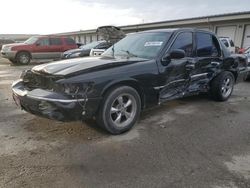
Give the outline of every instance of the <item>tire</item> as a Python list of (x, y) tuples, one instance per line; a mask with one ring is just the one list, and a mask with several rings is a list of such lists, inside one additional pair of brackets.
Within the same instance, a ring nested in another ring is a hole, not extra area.
[(211, 85), (211, 90), (210, 90), (212, 98), (217, 101), (224, 101), (228, 100), (231, 95), (233, 91), (235, 81), (235, 77), (234, 76), (231, 72), (226, 71), (219, 74), (219, 75), (212, 80)]
[(105, 95), (97, 116), (97, 121), (98, 125), (110, 133), (115, 135), (123, 133), (129, 130), (133, 127), (140, 115), (141, 109), (141, 101), (140, 97), (138, 93), (134, 88), (127, 86), (121, 86), (115, 88), (111, 90)]
[(21, 65), (28, 65), (30, 63), (31, 57), (29, 53), (27, 52), (21, 52), (17, 54), (16, 58), (16, 62)]

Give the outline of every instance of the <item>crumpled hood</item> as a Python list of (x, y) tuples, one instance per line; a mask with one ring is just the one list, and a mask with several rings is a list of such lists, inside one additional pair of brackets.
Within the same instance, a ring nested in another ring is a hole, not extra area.
[(23, 46), (27, 44), (24, 43), (10, 43), (12, 44), (7, 44), (3, 45), (2, 49), (3, 48), (8, 47), (20, 46)]
[(84, 72), (87, 73), (104, 69), (117, 67), (118, 66), (124, 66), (133, 63), (144, 61), (146, 61), (146, 59), (137, 58), (123, 59), (106, 58), (98, 57), (91, 57), (87, 58), (80, 58), (65, 60), (55, 62), (36, 66), (32, 68), (32, 72), (37, 72), (41, 74), (55, 75), (58, 76), (66, 76), (71, 74), (82, 73)]

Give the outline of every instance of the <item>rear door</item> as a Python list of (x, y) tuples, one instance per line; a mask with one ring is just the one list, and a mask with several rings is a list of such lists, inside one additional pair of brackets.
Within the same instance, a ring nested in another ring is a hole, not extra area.
[(196, 58), (196, 62), (195, 69), (192, 71), (191, 76), (191, 82), (192, 82), (189, 89), (191, 91), (200, 91), (205, 90), (207, 89), (207, 85), (209, 82), (213, 77), (214, 72), (219, 68), (223, 60), (222, 58), (222, 54), (219, 42), (215, 36), (209, 33), (201, 32), (196, 32), (195, 38), (196, 50), (196, 55), (195, 53)]
[(64, 45), (62, 39), (59, 37), (50, 37), (50, 53), (51, 51), (50, 57), (53, 59), (59, 59), (64, 51)]
[(64, 47), (63, 52), (68, 51), (66, 50), (74, 49), (78, 48), (78, 46), (72, 38), (63, 38), (64, 42)]

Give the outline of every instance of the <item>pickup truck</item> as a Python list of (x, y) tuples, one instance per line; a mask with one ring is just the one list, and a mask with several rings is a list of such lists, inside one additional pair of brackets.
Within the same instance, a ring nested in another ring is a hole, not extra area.
[(9, 59), (13, 64), (16, 64), (25, 65), (29, 64), (32, 59), (40, 60), (42, 59), (51, 60), (60, 59), (63, 52), (67, 51), (68, 50), (77, 48), (77, 46), (74, 40), (70, 38), (61, 36), (35, 36), (28, 39), (28, 40), (23, 43), (18, 43), (3, 45), (1, 52), (2, 57)]
[(63, 121), (69, 121), (82, 120), (95, 117), (99, 125), (112, 134), (120, 134), (132, 128), (138, 119), (142, 110), (153, 105), (157, 105), (170, 100), (206, 92), (210, 93), (213, 99), (217, 101), (226, 101), (231, 95), (236, 82), (243, 81), (247, 74), (247, 61), (245, 56), (239, 55), (232, 55), (212, 32), (194, 29), (162, 29), (141, 32), (128, 35), (120, 41), (111, 47), (100, 57), (94, 57), (65, 60), (36, 66), (30, 70), (26, 70), (16, 82), (12, 84), (13, 97), (17, 104), (23, 109), (33, 114), (40, 116)]

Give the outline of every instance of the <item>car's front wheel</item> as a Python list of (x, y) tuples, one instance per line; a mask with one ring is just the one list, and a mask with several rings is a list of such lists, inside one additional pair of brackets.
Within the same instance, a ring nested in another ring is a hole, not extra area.
[(120, 134), (127, 131), (133, 127), (133, 126), (136, 122), (140, 114), (141, 110), (141, 101), (140, 97), (138, 93), (134, 88), (127, 86), (120, 86), (109, 91), (105, 96), (102, 104), (101, 105), (97, 119), (99, 125), (106, 130), (112, 134)]
[(17, 63), (16, 60), (12, 59), (9, 59), (10, 62), (14, 65), (18, 64)]
[(17, 54), (16, 59), (17, 63), (22, 65), (26, 65), (30, 63), (31, 58), (29, 53), (25, 52), (21, 52)]
[(231, 95), (233, 91), (235, 81), (235, 77), (234, 76), (231, 72), (226, 71), (221, 73), (215, 78), (214, 78), (211, 84), (211, 94), (213, 98), (217, 101), (224, 101), (228, 100), (228, 99)]

